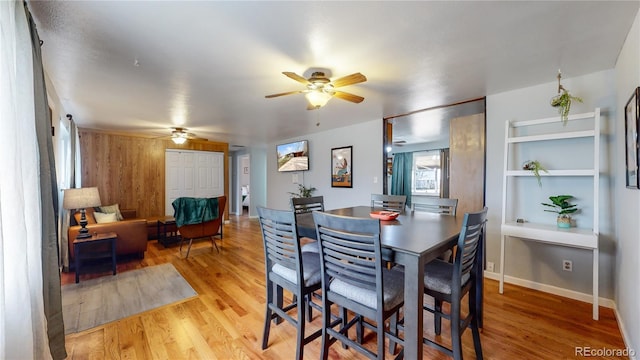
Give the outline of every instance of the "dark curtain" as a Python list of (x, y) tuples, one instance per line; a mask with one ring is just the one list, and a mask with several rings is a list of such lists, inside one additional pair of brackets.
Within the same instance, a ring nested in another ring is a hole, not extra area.
[(412, 179), (413, 153), (395, 153), (393, 158), (391, 182), (391, 195), (406, 195), (406, 205), (411, 206)]
[(33, 54), (33, 69), (35, 105), (35, 123), (39, 154), (42, 221), (42, 260), (44, 309), (47, 322), (47, 332), (50, 350), (53, 359), (63, 359), (67, 356), (65, 347), (64, 328), (61, 299), (61, 279), (60, 281), (57, 222), (58, 195), (51, 129), (51, 117), (46, 92), (40, 45), (40, 41), (34, 21), (26, 3), (24, 3), (26, 16), (28, 20), (30, 29)]
[(445, 148), (440, 150), (441, 173), (440, 180), (440, 198), (449, 198), (449, 192), (450, 172), (449, 149)]

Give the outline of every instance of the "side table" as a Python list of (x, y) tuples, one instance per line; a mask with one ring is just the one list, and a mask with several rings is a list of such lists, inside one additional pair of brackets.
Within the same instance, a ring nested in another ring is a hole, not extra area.
[[(83, 239), (76, 239), (73, 241), (75, 262), (75, 282), (78, 283), (81, 270), (82, 260), (92, 260), (110, 258), (113, 275), (116, 275), (116, 246), (117, 234), (114, 232), (106, 232), (108, 233), (94, 234), (92, 237)], [(101, 244), (105, 244), (109, 247), (108, 251), (101, 248)]]
[(165, 247), (172, 244), (176, 243), (179, 239), (177, 232), (177, 227), (175, 222), (175, 218), (170, 216), (166, 216), (166, 217), (158, 219), (157, 226), (158, 242)]

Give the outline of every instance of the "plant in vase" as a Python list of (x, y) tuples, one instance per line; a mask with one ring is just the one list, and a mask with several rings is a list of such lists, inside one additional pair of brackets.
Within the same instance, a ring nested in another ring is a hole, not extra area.
[(571, 228), (571, 216), (570, 214), (574, 213), (578, 210), (577, 205), (568, 203), (568, 200), (574, 197), (571, 195), (559, 195), (555, 196), (548, 196), (552, 203), (541, 203), (545, 206), (552, 208), (550, 209), (545, 209), (544, 211), (558, 213), (557, 222), (557, 226), (561, 228)]
[(298, 192), (289, 192), (289, 193), (292, 197), (296, 197), (301, 198), (311, 197), (313, 194), (317, 189), (314, 187), (306, 187), (302, 184), (298, 183)]
[(541, 180), (540, 171), (545, 171), (543, 172), (548, 173), (548, 171), (541, 165), (539, 161), (535, 160), (528, 160), (522, 165), (523, 170), (528, 170), (532, 171), (538, 182), (539, 186), (541, 186)]

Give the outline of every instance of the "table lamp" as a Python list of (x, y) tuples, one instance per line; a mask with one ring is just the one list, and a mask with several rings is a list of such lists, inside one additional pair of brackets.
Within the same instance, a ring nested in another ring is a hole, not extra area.
[(98, 189), (97, 187), (90, 187), (86, 188), (73, 188), (64, 190), (63, 207), (66, 209), (79, 209), (81, 213), (81, 217), (80, 222), (81, 228), (77, 237), (78, 239), (82, 239), (91, 237), (86, 226), (87, 224), (85, 208), (89, 207), (100, 206), (101, 204)]

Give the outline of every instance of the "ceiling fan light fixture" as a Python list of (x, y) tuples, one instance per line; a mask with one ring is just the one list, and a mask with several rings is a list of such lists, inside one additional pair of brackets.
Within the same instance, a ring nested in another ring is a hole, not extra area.
[(315, 90), (317, 91), (310, 91), (305, 94), (305, 96), (310, 105), (316, 108), (319, 108), (327, 104), (327, 102), (331, 99), (332, 95), (325, 93), (326, 92)]
[(178, 136), (175, 135), (171, 138), (174, 143), (178, 145), (184, 144), (187, 140), (187, 138), (178, 135)]

